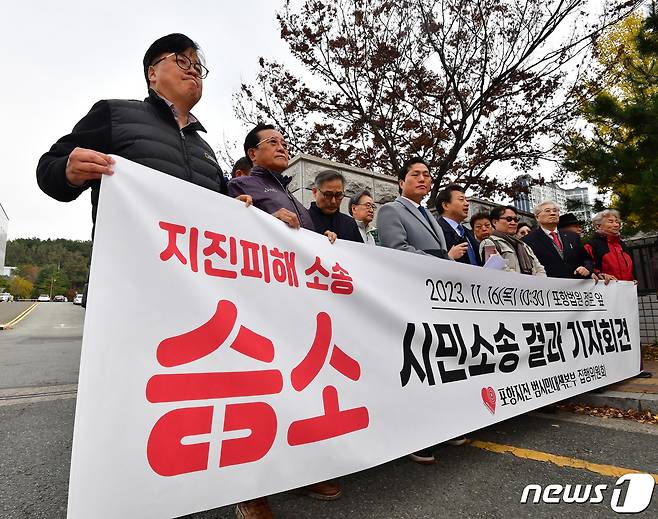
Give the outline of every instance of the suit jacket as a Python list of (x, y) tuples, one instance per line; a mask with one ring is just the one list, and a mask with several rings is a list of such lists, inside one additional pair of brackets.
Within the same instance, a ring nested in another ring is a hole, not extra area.
[[(458, 232), (453, 229), (449, 222), (442, 217), (438, 217), (438, 222), (443, 231), (446, 242), (446, 249), (450, 250), (453, 246), (462, 241), (462, 239)], [(481, 259), (479, 252), (479, 243), (472, 232), (468, 229), (464, 228), (464, 235), (472, 247), (479, 265), (483, 265)], [(467, 253), (463, 255), (463, 256), (455, 261), (461, 262), (467, 264), (471, 264)]]
[(446, 259), (450, 259), (447, 254), (446, 241), (442, 230), (435, 218), (430, 215), (430, 222), (425, 218), (412, 202), (402, 197), (398, 197), (395, 201), (387, 203), (378, 210), (377, 225), (380, 241), (382, 246), (424, 255), (431, 255)]
[(545, 269), (548, 277), (569, 278), (573, 278), (578, 279), (583, 277), (573, 274), (577, 267), (583, 266), (591, 272), (593, 271), (593, 262), (588, 256), (579, 236), (575, 232), (556, 230), (563, 245), (563, 254), (561, 256), (553, 241), (541, 228), (537, 228), (524, 237), (523, 241), (529, 245)]

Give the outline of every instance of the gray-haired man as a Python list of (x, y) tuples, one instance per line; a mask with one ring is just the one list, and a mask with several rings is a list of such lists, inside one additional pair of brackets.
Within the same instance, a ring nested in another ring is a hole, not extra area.
[(352, 197), (349, 202), (348, 210), (355, 221), (364, 243), (370, 245), (379, 245), (377, 230), (371, 224), (374, 218), (376, 206), (372, 197), (369, 191), (363, 190)]

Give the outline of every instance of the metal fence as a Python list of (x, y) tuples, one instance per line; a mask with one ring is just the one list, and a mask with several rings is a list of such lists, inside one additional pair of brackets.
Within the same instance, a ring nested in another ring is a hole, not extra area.
[(658, 233), (652, 233), (652, 234), (626, 241), (628, 247), (632, 258), (638, 283), (638, 295), (656, 294), (658, 290), (657, 284), (658, 268)]

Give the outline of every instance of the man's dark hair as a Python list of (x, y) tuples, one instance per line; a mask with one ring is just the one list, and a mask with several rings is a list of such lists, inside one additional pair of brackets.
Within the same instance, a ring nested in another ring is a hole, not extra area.
[(256, 147), (260, 140), (258, 137), (258, 132), (265, 130), (276, 130), (276, 127), (274, 125), (262, 123), (258, 123), (253, 129), (249, 131), (245, 138), (244, 145), (243, 145), (245, 156), (251, 165), (253, 165), (251, 160), (249, 157), (248, 150)]
[(236, 161), (231, 171), (231, 178), (235, 178), (235, 174), (237, 170), (249, 171), (252, 165), (247, 157), (242, 157)]
[(401, 181), (405, 179), (406, 175), (414, 164), (420, 163), (425, 165), (429, 170), (429, 165), (425, 160), (420, 157), (411, 157), (405, 161), (398, 172), (398, 180)]
[(363, 190), (350, 198), (348, 204), (348, 212), (350, 216), (353, 216), (352, 211), (353, 206), (357, 205), (359, 204), (362, 197), (365, 196), (372, 198), (372, 197), (371, 193), (367, 190)]
[(200, 50), (198, 44), (188, 37), (180, 33), (173, 33), (162, 37), (153, 42), (144, 55), (143, 62), (144, 75), (146, 80), (147, 86), (150, 86), (148, 75), (148, 70), (157, 57), (164, 53), (181, 53), (190, 48), (199, 54)]
[(501, 216), (506, 212), (504, 211), (510, 210), (514, 212), (514, 213), (518, 215), (517, 209), (514, 206), (509, 205), (505, 206), (497, 206), (492, 209), (488, 218), (493, 222), (493, 220), (499, 220)]
[[(398, 181), (402, 181), (405, 180), (407, 174), (413, 165), (420, 163), (425, 165), (429, 170), (429, 165), (425, 160), (420, 157), (411, 157), (405, 161), (401, 167), (398, 172)], [(398, 186), (399, 193), (402, 193), (402, 188)]]
[(314, 179), (314, 183), (315, 187), (319, 189), (323, 183), (328, 181), (335, 180), (340, 180), (344, 186), (345, 182), (345, 177), (339, 172), (334, 170), (328, 169), (319, 172)]
[(435, 201), (435, 206), (439, 214), (443, 214), (444, 212), (443, 203), (450, 203), (452, 196), (452, 192), (459, 192), (463, 194), (465, 193), (464, 188), (457, 184), (449, 184), (437, 194)]
[(470, 224), (471, 229), (474, 229), (474, 225), (476, 221), (481, 220), (489, 220), (490, 222), (490, 214), (486, 212), (478, 212), (471, 217), (469, 222)]

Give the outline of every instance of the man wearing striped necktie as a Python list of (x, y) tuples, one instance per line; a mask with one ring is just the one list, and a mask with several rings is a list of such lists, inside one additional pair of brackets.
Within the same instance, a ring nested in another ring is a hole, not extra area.
[(456, 184), (450, 184), (438, 193), (435, 203), (435, 207), (440, 215), (438, 222), (444, 233), (448, 250), (455, 246), (459, 247), (460, 257), (455, 257), (455, 261), (481, 267), (482, 264), (478, 249), (478, 243), (471, 230), (465, 228), (462, 223), (468, 218), (469, 205), (464, 189)]

